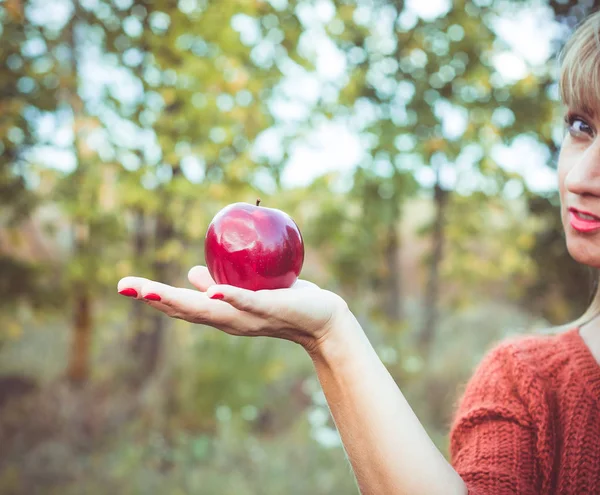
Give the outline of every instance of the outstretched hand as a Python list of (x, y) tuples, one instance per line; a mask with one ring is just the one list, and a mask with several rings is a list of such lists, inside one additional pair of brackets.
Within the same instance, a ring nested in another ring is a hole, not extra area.
[(181, 319), (189, 322), (208, 325), (232, 335), (257, 336), (269, 336), (297, 342), (310, 351), (318, 347), (327, 337), (336, 320), (348, 309), (343, 299), (331, 292), (320, 288), (311, 282), (299, 280), (289, 289), (251, 291), (228, 285), (216, 284), (205, 266), (195, 266), (188, 273), (189, 282), (199, 290), (175, 287), (140, 277), (125, 277), (118, 282), (118, 290), (120, 294), (141, 300), (171, 317)]

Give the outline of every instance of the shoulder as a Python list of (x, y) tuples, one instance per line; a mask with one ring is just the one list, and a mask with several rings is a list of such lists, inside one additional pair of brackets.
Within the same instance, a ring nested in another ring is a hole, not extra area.
[(502, 341), (493, 346), (486, 354), (476, 369), (472, 379), (491, 379), (495, 377), (504, 381), (509, 380), (514, 383), (536, 376), (542, 379), (546, 374), (546, 368), (563, 354), (564, 347), (563, 342), (572, 331), (558, 334), (541, 333), (513, 336)]
[(525, 421), (532, 407), (537, 407), (545, 400), (547, 389), (548, 368), (561, 354), (561, 346), (562, 334), (555, 335), (538, 333), (511, 337), (496, 344), (485, 355), (468, 381), (461, 397), (456, 418), (468, 415), (477, 415), (477, 411), (501, 411), (512, 416), (516, 412), (520, 422)]
[(555, 373), (557, 366), (567, 361), (576, 336), (577, 328), (563, 332), (557, 333), (542, 331), (532, 334), (514, 336), (497, 343), (484, 357), (473, 375), (473, 379), (481, 378), (491, 372), (503, 380), (508, 380), (515, 384), (527, 383), (534, 379), (545, 381)]
[[(560, 349), (560, 342), (563, 338), (563, 334), (551, 334), (541, 333), (512, 336), (494, 345), (487, 353), (477, 368), (483, 371), (489, 367), (508, 366), (508, 370), (515, 370), (515, 368), (524, 371), (523, 368), (541, 372), (543, 368), (547, 358), (555, 356)], [(512, 377), (517, 379), (520, 377)]]

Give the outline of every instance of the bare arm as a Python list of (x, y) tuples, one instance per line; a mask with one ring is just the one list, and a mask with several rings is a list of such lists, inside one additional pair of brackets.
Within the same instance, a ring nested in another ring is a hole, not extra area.
[(120, 293), (145, 300), (148, 304), (170, 316), (212, 326), (232, 335), (267, 336), (291, 340), (303, 346), (311, 356), (334, 419), (363, 495), (442, 495), (465, 494), (466, 489), (461, 479), (436, 448), (371, 345), (359, 324), (340, 297), (305, 281), (299, 281), (293, 288), (255, 292), (224, 285), (216, 285), (203, 266), (190, 270), (189, 280), (201, 291), (172, 287), (139, 277), (126, 277), (118, 283)]
[(467, 490), (462, 480), (435, 446), (375, 351), (352, 313), (348, 312), (338, 319), (328, 336), (317, 348), (309, 350), (311, 356), (337, 428), (354, 471), (362, 495), (422, 494), (433, 495), (467, 494)]

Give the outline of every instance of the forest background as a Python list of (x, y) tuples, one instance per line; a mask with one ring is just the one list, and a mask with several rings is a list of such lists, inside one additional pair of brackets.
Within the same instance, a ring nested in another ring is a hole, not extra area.
[(591, 273), (568, 258), (560, 224), (555, 169), (565, 123), (558, 99), (556, 54), (577, 22), (600, 5), (594, 1), (414, 0), (3, 0), (0, 11), (0, 493), (99, 494), (357, 494), (354, 479), (308, 357), (297, 345), (282, 341), (230, 337), (213, 329), (167, 318), (115, 293), (118, 279), (130, 273), (185, 287), (188, 268), (203, 263), (203, 238), (213, 214), (229, 203), (262, 199), (262, 205), (283, 209), (296, 220), (304, 234), (307, 254), (302, 276), (342, 295), (362, 323), (375, 348), (438, 446), (447, 454), (448, 427), (463, 386), (486, 351), (501, 338), (566, 323), (586, 309), (592, 287)]

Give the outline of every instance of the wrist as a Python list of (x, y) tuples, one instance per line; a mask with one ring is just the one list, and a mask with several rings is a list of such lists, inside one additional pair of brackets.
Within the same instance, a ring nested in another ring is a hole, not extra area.
[(337, 311), (333, 313), (323, 333), (318, 337), (312, 340), (309, 345), (303, 346), (313, 361), (330, 362), (338, 359), (348, 354), (351, 348), (357, 345), (364, 345), (366, 337), (355, 316), (344, 302), (344, 306)]

